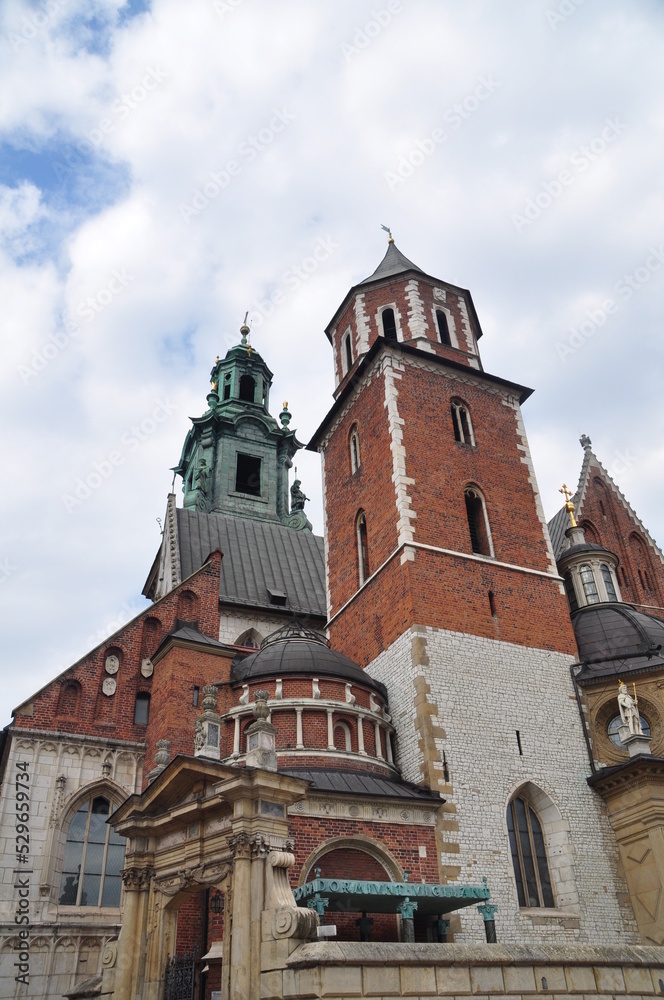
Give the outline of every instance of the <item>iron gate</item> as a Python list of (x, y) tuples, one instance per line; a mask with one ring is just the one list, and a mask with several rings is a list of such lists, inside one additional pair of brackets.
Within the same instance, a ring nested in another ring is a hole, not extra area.
[(191, 953), (167, 958), (164, 986), (163, 1000), (194, 1000), (196, 971), (197, 949)]

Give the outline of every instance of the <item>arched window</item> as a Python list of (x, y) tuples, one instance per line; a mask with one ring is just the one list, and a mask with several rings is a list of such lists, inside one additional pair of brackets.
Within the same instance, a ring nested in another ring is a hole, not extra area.
[(493, 557), (492, 546), (488, 522), (483, 498), (479, 490), (475, 487), (467, 487), (464, 494), (472, 552)]
[(254, 628), (250, 628), (243, 632), (236, 640), (234, 644), (236, 645), (253, 648), (259, 648), (263, 639), (262, 635)]
[(569, 606), (571, 612), (578, 610), (578, 602), (575, 591), (572, 576), (570, 570), (564, 573), (564, 582), (566, 594)]
[(455, 440), (461, 443), (474, 446), (475, 442), (469, 410), (466, 404), (460, 399), (455, 398), (451, 400), (451, 411)]
[(601, 564), (601, 571), (607, 595), (608, 601), (616, 601), (618, 600), (611, 572), (609, 566), (606, 564)]
[(136, 696), (135, 706), (134, 723), (136, 725), (147, 725), (149, 718), (150, 694), (145, 692), (139, 692)]
[(587, 604), (599, 603), (600, 599), (598, 593), (595, 578), (591, 566), (587, 564), (580, 565), (579, 571)]
[(370, 575), (368, 555), (368, 543), (366, 517), (364, 511), (360, 511), (357, 516), (356, 521), (356, 535), (358, 558), (359, 587), (363, 585)]
[(334, 729), (334, 743), (337, 750), (344, 750), (347, 752), (352, 752), (352, 744), (350, 727), (346, 722), (340, 721), (335, 724)]
[[(620, 738), (620, 729), (625, 727), (621, 715), (615, 715), (607, 725), (607, 734), (610, 740), (617, 748), (622, 750), (626, 749)], [(640, 711), (640, 720), (642, 731), (644, 736), (651, 738), (652, 732), (650, 724)]]
[(351, 335), (350, 331), (343, 337), (343, 347), (344, 375), (348, 372), (352, 366), (353, 362)]
[(117, 834), (106, 822), (111, 811), (110, 803), (106, 798), (99, 796), (82, 804), (71, 820), (67, 836), (58, 903), (64, 906), (120, 907), (122, 879), (119, 873), (123, 865), (125, 849), (125, 839)]
[(397, 331), (394, 310), (391, 308), (385, 308), (381, 315), (383, 335), (388, 341), (397, 341)]
[(349, 442), (350, 449), (351, 469), (352, 473), (355, 473), (359, 467), (361, 462), (359, 433), (356, 424), (351, 430)]
[(509, 804), (507, 810), (507, 824), (512, 860), (516, 882), (519, 905), (523, 907), (554, 907), (555, 905), (542, 828), (537, 815), (525, 798), (515, 797)]
[(255, 400), (255, 381), (252, 376), (245, 374), (240, 378), (240, 387), (239, 396), (240, 400), (253, 403)]
[(447, 314), (442, 310), (438, 309), (436, 311), (436, 323), (441, 344), (448, 346), (451, 346), (451, 340), (449, 330)]

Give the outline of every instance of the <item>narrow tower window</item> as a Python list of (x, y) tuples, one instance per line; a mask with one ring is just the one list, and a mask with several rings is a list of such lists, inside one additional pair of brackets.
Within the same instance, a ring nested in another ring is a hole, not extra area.
[(436, 312), (436, 321), (441, 344), (448, 346), (451, 346), (451, 342), (447, 316), (444, 311), (438, 309)]
[(456, 398), (451, 400), (451, 411), (455, 440), (461, 443), (473, 446), (475, 445), (474, 437), (470, 415), (468, 407), (462, 400)]
[(507, 809), (507, 823), (519, 905), (523, 907), (551, 907), (555, 906), (541, 824), (535, 812), (523, 798), (517, 797), (511, 801)]
[(261, 459), (253, 456), (245, 455), (238, 453), (237, 458), (236, 483), (236, 491), (242, 493), (257, 496), (261, 496)]
[(571, 574), (568, 570), (564, 575), (564, 583), (570, 611), (575, 612), (578, 608), (578, 603)]
[(352, 473), (355, 473), (359, 467), (361, 462), (360, 453), (360, 444), (357, 426), (354, 426), (351, 431), (350, 438), (350, 447), (351, 469)]
[(471, 550), (475, 553), (489, 556), (493, 555), (492, 551), (487, 518), (483, 498), (476, 488), (468, 487), (464, 494), (471, 544)]
[(343, 347), (345, 363), (344, 374), (348, 372), (352, 366), (353, 362), (351, 336), (349, 331), (344, 338), (343, 343)]
[(230, 398), (231, 392), (231, 373), (227, 373), (224, 378), (223, 395), (223, 399), (226, 400)]
[(358, 556), (359, 585), (362, 586), (368, 578), (370, 574), (368, 556), (368, 544), (366, 518), (364, 511), (360, 511), (356, 520), (356, 533)]
[(601, 570), (603, 579), (608, 599), (610, 601), (614, 602), (618, 600), (610, 569), (608, 565), (602, 563)]
[(255, 400), (255, 381), (252, 376), (245, 374), (240, 378), (240, 389), (239, 396), (240, 400), (253, 403)]
[(596, 583), (592, 569), (590, 565), (585, 564), (580, 567), (580, 574), (586, 600), (588, 604), (600, 603)]
[(391, 307), (383, 310), (381, 318), (382, 318), (383, 335), (388, 340), (393, 341), (397, 341), (397, 333), (394, 310)]
[(149, 719), (150, 693), (138, 693), (136, 697), (135, 705), (134, 724), (137, 725), (147, 725)]

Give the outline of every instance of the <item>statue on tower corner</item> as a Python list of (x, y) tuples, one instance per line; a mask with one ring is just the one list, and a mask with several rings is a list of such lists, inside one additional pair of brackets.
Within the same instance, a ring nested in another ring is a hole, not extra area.
[(295, 479), (290, 491), (291, 497), (291, 512), (299, 511), (303, 511), (305, 503), (309, 499), (301, 489), (301, 482), (299, 479)]
[(637, 699), (629, 694), (627, 686), (624, 682), (619, 681), (618, 703), (621, 718), (624, 726), (629, 732), (629, 736), (642, 736), (643, 734), (639, 712)]

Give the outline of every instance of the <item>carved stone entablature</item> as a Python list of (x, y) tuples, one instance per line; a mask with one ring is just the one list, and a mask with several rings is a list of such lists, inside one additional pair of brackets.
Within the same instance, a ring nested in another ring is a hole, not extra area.
[(206, 885), (217, 884), (224, 880), (230, 873), (231, 867), (227, 861), (222, 860), (210, 862), (191, 868), (186, 868), (174, 873), (154, 878), (154, 887), (156, 891), (168, 896), (174, 896), (179, 892), (196, 885)]
[(139, 891), (149, 888), (154, 872), (151, 867), (145, 867), (131, 866), (120, 871), (125, 890), (132, 891)]
[(431, 802), (431, 806), (416, 806), (355, 801), (339, 799), (311, 797), (296, 803), (288, 808), (289, 815), (298, 816), (329, 816), (338, 819), (365, 820), (373, 822), (417, 826), (435, 826), (437, 813), (442, 803)]

